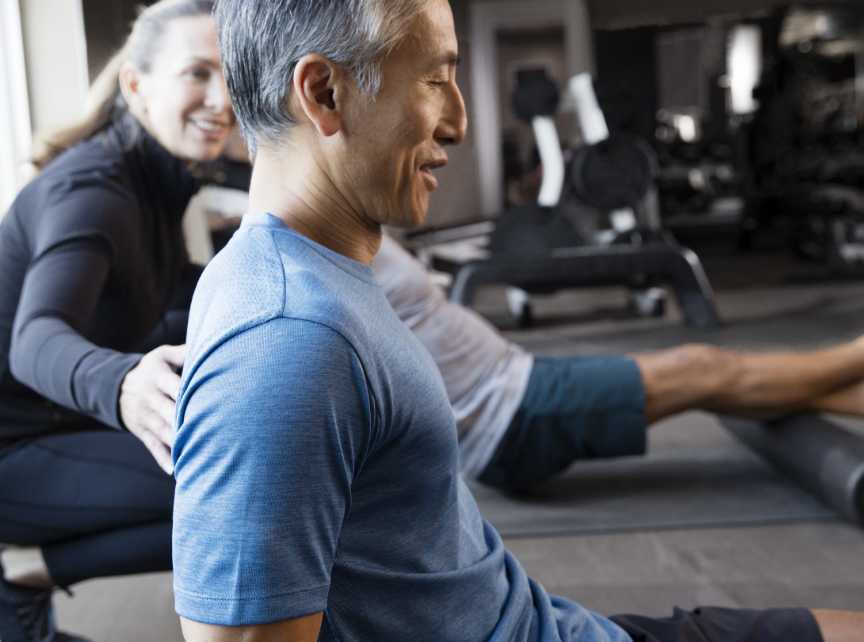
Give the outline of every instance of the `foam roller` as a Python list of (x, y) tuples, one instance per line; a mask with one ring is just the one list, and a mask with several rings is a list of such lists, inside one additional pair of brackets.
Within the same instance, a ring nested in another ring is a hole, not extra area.
[(864, 438), (822, 417), (815, 415), (801, 415), (770, 422), (752, 421), (729, 417), (721, 418), (723, 425), (742, 442), (799, 484), (820, 497), (846, 518), (858, 524), (864, 524)]

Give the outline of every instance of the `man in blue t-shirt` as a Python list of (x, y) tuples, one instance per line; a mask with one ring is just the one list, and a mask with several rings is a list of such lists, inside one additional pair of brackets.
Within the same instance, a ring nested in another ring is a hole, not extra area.
[(441, 378), (430, 356), (392, 311), (369, 266), (380, 244), (382, 224), (409, 226), (423, 222), (437, 181), (433, 171), (447, 162), (446, 146), (462, 142), (466, 128), (465, 106), (455, 80), (458, 55), (452, 15), (447, 0), (219, 0), (216, 11), (226, 75), (239, 120), (256, 156), (249, 211), (239, 232), (206, 270), (193, 300), (174, 451), (177, 485), (174, 522), (175, 601), (187, 641), (381, 640), (535, 640), (593, 642), (794, 640), (809, 642), (841, 640), (842, 628), (864, 627), (862, 616), (802, 610), (753, 611), (705, 609), (660, 620), (632, 616), (606, 618), (546, 591), (530, 579), (480, 513), (459, 475), (456, 425)]

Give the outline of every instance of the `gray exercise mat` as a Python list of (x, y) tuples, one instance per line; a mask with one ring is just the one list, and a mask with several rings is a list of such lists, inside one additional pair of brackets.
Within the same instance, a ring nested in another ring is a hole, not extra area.
[(577, 463), (558, 478), (532, 491), (530, 495), (509, 496), (473, 483), (472, 488), (483, 515), (506, 537), (523, 537), (602, 533), (646, 530), (758, 525), (804, 521), (838, 520), (837, 513), (787, 478), (728, 434), (715, 417), (702, 413), (688, 413), (658, 426), (651, 430), (649, 454), (645, 457)]

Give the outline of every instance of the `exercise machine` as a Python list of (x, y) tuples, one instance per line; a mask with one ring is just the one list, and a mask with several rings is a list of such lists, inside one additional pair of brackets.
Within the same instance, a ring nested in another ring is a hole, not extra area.
[(496, 217), (454, 226), (432, 228), (408, 234), (405, 243), (431, 268), (451, 274), (450, 300), (471, 307), (479, 288), (493, 284), (507, 285), (510, 309), (522, 325), (530, 325), (533, 315), (529, 296), (573, 288), (620, 286), (630, 288), (633, 307), (642, 314), (657, 315), (664, 313), (665, 287), (674, 293), (686, 324), (707, 329), (719, 325), (713, 292), (697, 254), (679, 245), (661, 226), (654, 186), (655, 162), (650, 148), (640, 140), (623, 134), (610, 134), (587, 74), (578, 75), (568, 82), (563, 103), (577, 115), (582, 142), (563, 151), (555, 121), (561, 99), (559, 89), (543, 70), (520, 70), (512, 105), (517, 116), (532, 126), (543, 174), (536, 203), (508, 209)]

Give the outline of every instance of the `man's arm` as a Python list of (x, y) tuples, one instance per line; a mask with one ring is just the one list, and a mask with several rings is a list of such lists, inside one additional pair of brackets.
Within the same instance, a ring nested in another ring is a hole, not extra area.
[(304, 617), (268, 624), (243, 627), (226, 627), (203, 624), (180, 617), (185, 642), (280, 642), (284, 641), (297, 642), (315, 642), (318, 638), (322, 620), (322, 612)]
[(277, 622), (290, 623), (326, 609), (341, 530), (349, 508), (353, 476), (371, 437), (370, 406), (362, 367), (352, 347), (342, 336), (322, 325), (295, 319), (276, 318), (233, 335), (200, 356), (193, 336), (183, 386), (177, 406), (178, 427), (174, 447), (176, 485), (173, 538), (175, 605), (181, 618), (247, 633), (237, 640), (282, 640), (258, 630), (259, 623)]

